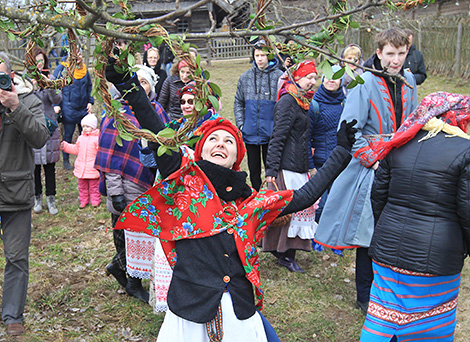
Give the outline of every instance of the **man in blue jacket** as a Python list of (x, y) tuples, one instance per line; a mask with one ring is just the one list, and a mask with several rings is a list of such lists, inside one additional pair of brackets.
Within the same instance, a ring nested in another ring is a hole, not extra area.
[[(320, 219), (315, 237), (315, 241), (325, 246), (337, 249), (356, 248), (356, 273), (357, 307), (366, 313), (368, 307), (370, 290), (373, 278), (372, 262), (368, 254), (368, 249), (374, 229), (374, 220), (370, 197), (374, 175), (379, 163), (375, 152), (370, 148), (370, 144), (378, 140), (389, 140), (392, 133), (396, 132), (404, 120), (417, 106), (417, 94), (415, 78), (404, 66), (409, 44), (408, 36), (402, 29), (392, 28), (378, 34), (376, 38), (377, 46), (376, 53), (363, 65), (375, 70), (366, 72), (361, 76), (365, 82), (356, 86), (348, 93), (340, 121), (357, 119), (356, 141), (353, 147), (353, 158), (347, 167), (333, 183)], [(384, 75), (384, 71), (393, 76)]]
[(267, 152), (269, 142), (273, 128), (273, 111), (277, 96), (277, 86), (279, 77), (284, 73), (278, 67), (278, 61), (274, 58), (270, 60), (268, 56), (262, 49), (265, 45), (265, 41), (261, 39), (256, 42), (254, 46), (253, 55), (254, 62), (252, 68), (242, 74), (238, 82), (237, 90), (234, 103), (234, 113), (237, 127), (242, 131), (243, 139), (246, 146), (251, 185), (258, 191), (261, 186), (261, 154), (264, 165), (266, 165)]

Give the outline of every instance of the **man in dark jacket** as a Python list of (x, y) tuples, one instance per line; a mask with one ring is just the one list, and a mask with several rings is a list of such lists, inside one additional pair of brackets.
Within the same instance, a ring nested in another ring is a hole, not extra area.
[(28, 259), (31, 234), (31, 212), (34, 202), (34, 190), (33, 173), (35, 166), (33, 148), (41, 148), (47, 141), (49, 137), (49, 132), (46, 125), (42, 102), (33, 92), (33, 87), (30, 82), (18, 77), (12, 72), (9, 60), (5, 53), (0, 52), (0, 71), (3, 77), (11, 77), (11, 89), (0, 89), (0, 210), (2, 237), (6, 262), (4, 274), (2, 309), (2, 318), (6, 325), (8, 335), (24, 335), (23, 316), (28, 286), (29, 264)]
[(410, 45), (404, 66), (405, 70), (407, 67), (412, 72), (415, 77), (417, 85), (419, 85), (423, 83), (427, 77), (425, 64), (423, 56), (421, 52), (417, 49), (415, 45), (412, 44), (413, 40), (413, 32), (407, 28), (405, 31), (409, 38)]
[(234, 105), (234, 113), (237, 127), (242, 131), (243, 139), (246, 146), (251, 185), (258, 191), (261, 186), (261, 153), (264, 165), (266, 165), (267, 150), (273, 127), (273, 111), (277, 96), (277, 86), (279, 77), (284, 73), (277, 67), (278, 61), (274, 58), (270, 60), (268, 56), (262, 49), (265, 43), (264, 40), (260, 40), (254, 45), (253, 56), (254, 60), (252, 68), (242, 74), (238, 82)]

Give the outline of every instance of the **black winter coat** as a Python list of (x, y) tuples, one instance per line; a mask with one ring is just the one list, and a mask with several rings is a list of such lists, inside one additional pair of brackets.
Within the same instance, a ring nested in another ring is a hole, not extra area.
[(310, 142), (310, 120), (308, 115), (308, 111), (300, 107), (293, 96), (289, 94), (285, 94), (278, 101), (274, 109), (274, 126), (268, 149), (267, 159), (266, 176), (276, 177), (279, 170), (288, 170), (299, 173), (303, 173), (308, 172), (308, 165)]
[(165, 110), (169, 116), (170, 120), (175, 120), (180, 118), (183, 116), (179, 101), (181, 100), (177, 95), (177, 91), (185, 86), (184, 82), (180, 80), (179, 75), (173, 75), (168, 77), (167, 77), (163, 83), (162, 87), (158, 96), (158, 101), (162, 106)]
[(470, 244), (470, 141), (458, 137), (446, 138), (444, 133), (440, 133), (434, 138), (418, 142), (428, 132), (420, 131), (410, 142), (392, 152), (380, 163), (372, 190), (372, 203), (376, 224), (369, 252), (372, 258), (378, 262), (412, 271), (440, 275), (452, 275), (460, 272)]
[(404, 69), (408, 68), (412, 72), (415, 77), (417, 85), (419, 85), (423, 83), (427, 77), (425, 64), (423, 56), (421, 52), (417, 49), (415, 45), (411, 45), (404, 64)]

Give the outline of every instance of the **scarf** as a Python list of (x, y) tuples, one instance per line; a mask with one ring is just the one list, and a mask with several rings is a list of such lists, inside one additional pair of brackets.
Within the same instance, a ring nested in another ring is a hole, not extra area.
[[(79, 66), (78, 64), (74, 70), (74, 73), (73, 78), (79, 80), (77, 79), (81, 79), (86, 76), (87, 70), (87, 69), (84, 63), (82, 62)], [(64, 61), (60, 63), (66, 68), (68, 68), (69, 64), (68, 62)]]
[(298, 105), (305, 110), (309, 110), (310, 103), (314, 95), (314, 91), (311, 90), (306, 92), (302, 92), (301, 88), (295, 85), (289, 81), (284, 82), (284, 83), (279, 91), (277, 101), (285, 94), (289, 94), (294, 97)]
[[(257, 301), (256, 305), (261, 311), (263, 303), (263, 291), (261, 286), (259, 266), (259, 257), (256, 247), (263, 237), (266, 229), (282, 211), (292, 199), (293, 191), (289, 190), (282, 191), (262, 190), (258, 193), (254, 189), (247, 199), (243, 197), (230, 201), (225, 201), (220, 197), (211, 181), (198, 164), (194, 162), (187, 149), (183, 147), (181, 168), (165, 179), (157, 181), (154, 186), (131, 203), (124, 211), (114, 229), (128, 229), (145, 233), (159, 238), (171, 267), (175, 265), (177, 258), (174, 241), (182, 239), (194, 239), (212, 236), (227, 231), (232, 234), (248, 280), (254, 285)], [(237, 173), (239, 171), (229, 170), (229, 172)]]
[[(140, 161), (138, 141), (134, 139), (130, 141), (122, 139), (122, 146), (118, 145), (116, 139), (118, 135), (118, 131), (114, 126), (115, 120), (106, 116), (102, 121), (100, 131), (98, 152), (95, 161), (95, 168), (100, 171), (100, 189), (104, 189), (103, 184), (105, 180), (104, 173), (115, 173), (147, 189), (152, 186), (154, 177), (150, 169), (144, 167)], [(138, 122), (130, 110), (129, 106), (124, 105), (124, 114), (135, 126), (140, 128)]]
[(403, 123), (389, 142), (379, 141), (372, 144), (371, 148), (377, 153), (378, 160), (382, 159), (394, 148), (398, 148), (413, 139), (419, 130), (422, 129), (429, 132), (422, 140), (432, 138), (442, 131), (448, 133), (450, 137), (458, 136), (467, 139), (467, 126), (470, 120), (470, 104), (469, 97), (463, 95), (444, 92), (436, 92), (425, 97), (418, 106)]

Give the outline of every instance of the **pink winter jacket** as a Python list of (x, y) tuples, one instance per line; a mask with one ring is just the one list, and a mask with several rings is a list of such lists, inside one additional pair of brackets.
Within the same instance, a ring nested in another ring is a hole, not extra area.
[(88, 133), (83, 132), (78, 138), (76, 144), (71, 144), (63, 141), (63, 151), (67, 153), (77, 155), (74, 165), (74, 176), (83, 179), (94, 179), (99, 178), (99, 171), (94, 168), (95, 160), (98, 148), (99, 130), (96, 129)]

